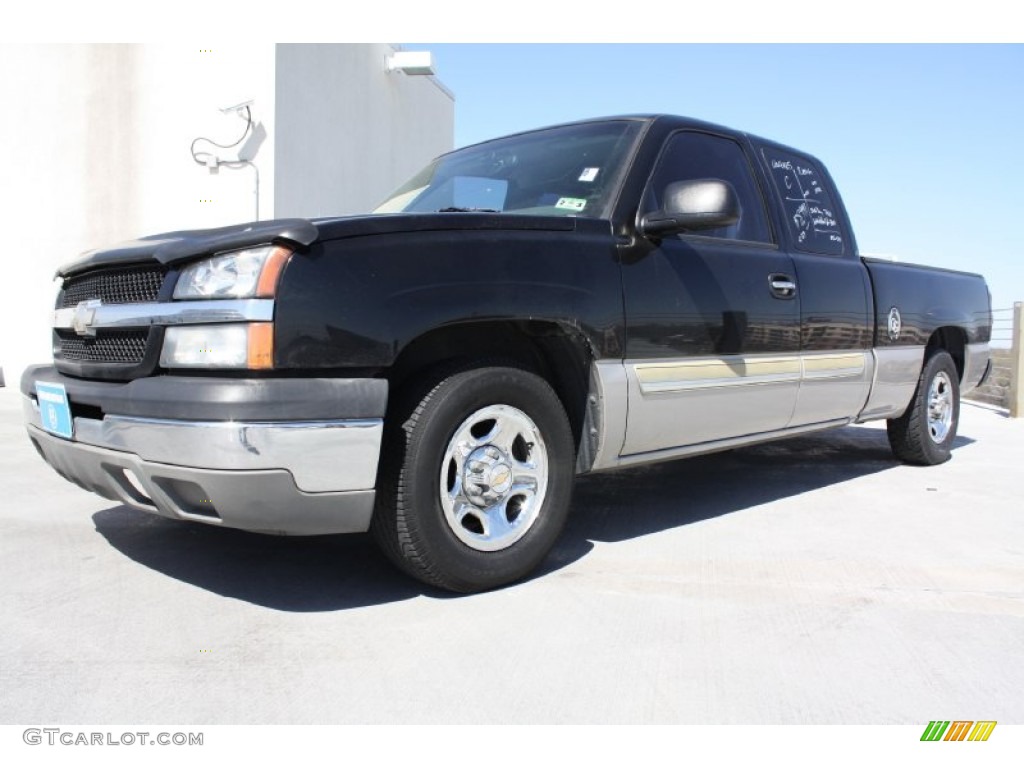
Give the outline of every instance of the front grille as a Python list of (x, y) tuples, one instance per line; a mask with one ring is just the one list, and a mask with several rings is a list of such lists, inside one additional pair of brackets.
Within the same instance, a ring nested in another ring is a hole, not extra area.
[(60, 297), (60, 308), (74, 307), (80, 302), (92, 299), (99, 299), (105, 304), (124, 304), (153, 302), (157, 300), (162, 285), (169, 268), (161, 265), (105, 270), (65, 279)]
[(119, 330), (97, 330), (96, 337), (80, 336), (73, 331), (58, 328), (55, 332), (59, 341), (60, 349), (55, 351), (61, 359), (74, 362), (136, 364), (141, 363), (145, 355), (149, 330), (145, 329)]

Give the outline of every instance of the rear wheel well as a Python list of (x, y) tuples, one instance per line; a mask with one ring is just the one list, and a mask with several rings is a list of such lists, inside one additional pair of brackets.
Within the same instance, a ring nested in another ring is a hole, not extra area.
[(481, 321), (447, 326), (425, 333), (404, 346), (387, 374), (392, 392), (397, 393), (417, 380), (425, 372), (438, 367), (465, 361), (507, 361), (543, 377), (554, 389), (566, 412), (573, 432), (575, 447), (578, 453), (588, 421), (587, 412), (591, 365), (594, 355), (586, 339), (579, 331), (553, 321)]
[(962, 329), (952, 326), (945, 326), (934, 331), (929, 339), (925, 352), (925, 360), (927, 360), (935, 350), (939, 349), (947, 351), (953, 359), (957, 370), (958, 377), (962, 381), (965, 369), (966, 335)]

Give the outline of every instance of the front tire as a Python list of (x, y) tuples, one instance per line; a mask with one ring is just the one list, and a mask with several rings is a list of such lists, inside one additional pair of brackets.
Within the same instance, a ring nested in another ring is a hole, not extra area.
[(896, 457), (909, 464), (922, 465), (936, 465), (949, 460), (958, 425), (960, 408), (959, 377), (955, 364), (949, 353), (943, 350), (935, 350), (925, 361), (912, 401), (903, 415), (886, 423), (890, 445)]
[(431, 585), (458, 592), (474, 592), (491, 589), (523, 578), (540, 564), (557, 539), (567, 516), (573, 481), (574, 445), (566, 412), (549, 384), (537, 375), (516, 368), (492, 366), (458, 370), (439, 376), (428, 390), (410, 393), (389, 419), (371, 532), (387, 556), (406, 573)]

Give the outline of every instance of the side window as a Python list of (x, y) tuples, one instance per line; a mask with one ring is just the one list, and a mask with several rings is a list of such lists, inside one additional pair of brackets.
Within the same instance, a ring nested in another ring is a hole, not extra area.
[(709, 178), (720, 179), (731, 183), (737, 194), (741, 210), (740, 220), (732, 226), (700, 231), (697, 235), (760, 242), (772, 242), (762, 197), (741, 147), (733, 140), (708, 134), (693, 132), (682, 132), (670, 138), (659, 160), (648, 186), (646, 210), (655, 210), (661, 207), (661, 198), (667, 186), (674, 182)]
[(832, 255), (842, 255), (844, 251), (844, 240), (832, 198), (817, 166), (808, 159), (773, 148), (765, 148), (763, 153), (779, 196), (784, 206), (787, 226), (796, 248), (803, 251)]

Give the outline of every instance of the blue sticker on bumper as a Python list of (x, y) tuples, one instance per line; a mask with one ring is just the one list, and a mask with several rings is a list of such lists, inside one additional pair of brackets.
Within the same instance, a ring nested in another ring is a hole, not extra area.
[(42, 427), (47, 431), (58, 436), (70, 439), (72, 437), (73, 423), (64, 385), (35, 381), (35, 386), (38, 402)]

